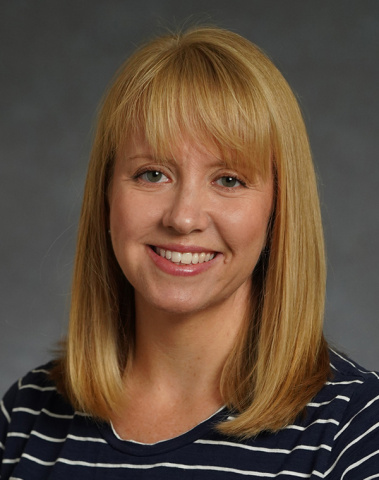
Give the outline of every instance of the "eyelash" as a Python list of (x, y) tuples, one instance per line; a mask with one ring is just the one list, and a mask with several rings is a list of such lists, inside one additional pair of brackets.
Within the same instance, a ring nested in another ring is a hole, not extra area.
[[(215, 183), (224, 178), (228, 178), (236, 180), (239, 184), (239, 185), (231, 187), (220, 185), (218, 185), (229, 190), (233, 190), (239, 187), (239, 186), (246, 187), (246, 182), (241, 179), (241, 178), (234, 174), (225, 174), (220, 176), (215, 180), (212, 182)], [(134, 180), (140, 180), (144, 174), (151, 172), (155, 173), (159, 173), (168, 178), (161, 170), (157, 169), (149, 168), (147, 168), (137, 172), (133, 177)], [(164, 182), (150, 182), (147, 180), (142, 180), (144, 181), (151, 184), (158, 183), (166, 183)]]
[[(167, 178), (169, 178), (163, 172), (158, 169), (151, 168), (147, 168), (140, 171), (138, 171), (134, 174), (132, 178), (137, 181), (141, 180), (142, 176), (145, 174), (150, 172), (155, 173), (159, 173), (163, 175)], [(161, 182), (150, 182), (147, 180), (143, 180), (144, 182), (152, 184), (157, 183), (163, 183)]]
[(239, 184), (239, 185), (231, 187), (226, 186), (222, 185), (222, 187), (231, 190), (238, 188), (239, 186), (246, 187), (246, 182), (245, 182), (236, 175), (232, 175), (226, 174), (226, 175), (219, 176), (215, 182), (217, 182), (222, 179), (225, 178), (236, 180)]

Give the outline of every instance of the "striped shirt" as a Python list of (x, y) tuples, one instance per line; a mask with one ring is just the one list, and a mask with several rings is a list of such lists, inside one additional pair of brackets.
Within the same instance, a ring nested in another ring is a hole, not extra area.
[(343, 356), (331, 351), (330, 360), (334, 375), (308, 405), (306, 415), (275, 434), (265, 433), (244, 441), (220, 435), (214, 428), (215, 423), (228, 420), (229, 413), (223, 409), (185, 434), (169, 440), (147, 445), (120, 439), (109, 424), (96, 422), (89, 417), (72, 409), (57, 392), (55, 386), (48, 378), (49, 366), (32, 371), (10, 389), (1, 403), (0, 432), (1, 480), (131, 479), (135, 480), (156, 479), (205, 480), (279, 479), (313, 479), (358, 480), (379, 478), (379, 375), (374, 372), (368, 372)]

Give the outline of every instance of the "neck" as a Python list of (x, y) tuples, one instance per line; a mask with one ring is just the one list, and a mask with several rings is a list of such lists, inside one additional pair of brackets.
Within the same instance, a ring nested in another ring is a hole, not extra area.
[(157, 310), (143, 302), (136, 295), (136, 347), (131, 369), (128, 374), (128, 381), (137, 382), (140, 388), (145, 388), (155, 392), (167, 393), (172, 398), (197, 398), (212, 397), (221, 402), (219, 391), (220, 378), (224, 364), (235, 343), (246, 316), (246, 302), (235, 302), (232, 298), (228, 304), (189, 314), (170, 313)]
[(227, 358), (244, 324), (248, 297), (246, 293), (245, 301), (229, 299), (227, 303), (207, 310), (189, 314), (170, 313), (156, 310), (136, 295), (136, 338), (134, 355), (125, 374), (126, 394), (118, 410), (111, 419), (116, 430), (121, 437), (147, 443), (152, 443), (171, 438), (191, 429), (217, 411), (224, 403), (220, 393), (220, 377)]

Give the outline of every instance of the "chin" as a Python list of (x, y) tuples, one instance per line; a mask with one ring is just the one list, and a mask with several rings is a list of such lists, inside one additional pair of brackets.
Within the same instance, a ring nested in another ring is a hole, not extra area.
[(160, 295), (155, 298), (141, 298), (141, 305), (144, 305), (144, 309), (149, 310), (149, 305), (152, 309), (164, 314), (171, 315), (186, 316), (194, 314), (207, 309), (210, 303), (206, 301), (200, 302), (197, 295), (192, 295), (190, 296), (186, 295), (174, 297), (171, 292), (171, 295)]
[(201, 311), (206, 309), (206, 306), (193, 305), (192, 303), (186, 302), (167, 302), (169, 303), (155, 305), (155, 308), (161, 312), (170, 315), (186, 316), (195, 314)]

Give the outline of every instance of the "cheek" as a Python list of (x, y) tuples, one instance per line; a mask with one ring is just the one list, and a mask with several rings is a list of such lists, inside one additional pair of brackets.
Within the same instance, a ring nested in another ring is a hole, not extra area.
[(118, 239), (124, 242), (142, 236), (149, 231), (156, 225), (159, 220), (159, 210), (156, 202), (149, 202), (149, 199), (143, 198), (140, 195), (132, 193), (122, 193), (114, 195), (110, 204), (110, 225), (112, 236), (116, 241)]
[(121, 233), (127, 234), (129, 231), (132, 232), (134, 228), (134, 224), (135, 220), (133, 213), (132, 215), (133, 210), (128, 203), (124, 199), (119, 197), (115, 197), (112, 202), (110, 206), (110, 226), (113, 237), (117, 237)]
[(251, 252), (258, 255), (264, 247), (266, 242), (267, 229), (271, 211), (270, 206), (264, 204), (254, 208), (237, 209), (231, 214), (224, 217), (229, 219), (222, 224), (224, 235), (228, 240), (229, 245), (232, 250), (253, 249)]

